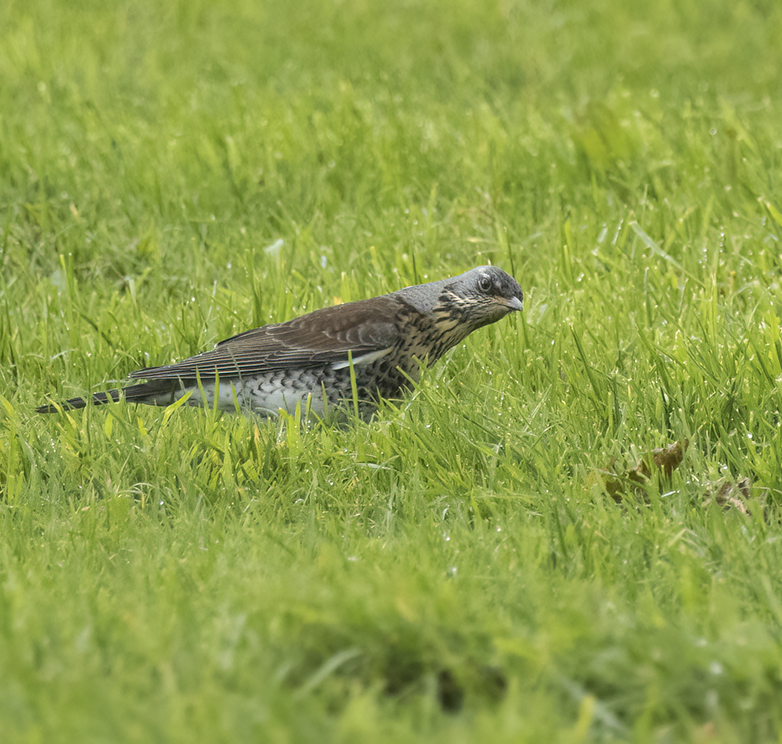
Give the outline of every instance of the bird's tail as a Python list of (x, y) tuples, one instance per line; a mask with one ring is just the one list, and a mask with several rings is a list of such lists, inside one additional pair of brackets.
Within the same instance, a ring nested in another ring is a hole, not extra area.
[(116, 402), (122, 398), (127, 402), (132, 402), (163, 406), (168, 405), (175, 400), (174, 393), (181, 387), (177, 381), (167, 380), (156, 380), (119, 389), (95, 393), (89, 398), (74, 397), (63, 402), (43, 405), (35, 409), (37, 413), (56, 413), (67, 410), (84, 408), (89, 405), (102, 405), (107, 403), (111, 400)]

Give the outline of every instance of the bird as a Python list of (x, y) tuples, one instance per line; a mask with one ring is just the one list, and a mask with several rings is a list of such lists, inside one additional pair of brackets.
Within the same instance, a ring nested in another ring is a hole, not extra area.
[(385, 295), (319, 309), (293, 319), (243, 332), (218, 343), (213, 349), (175, 363), (130, 372), (129, 380), (147, 380), (130, 386), (37, 407), (37, 413), (52, 413), (120, 400), (165, 407), (186, 396), (185, 405), (214, 407), (227, 412), (242, 411), (268, 416), (284, 411), (293, 414), (298, 407), (320, 417), (355, 399), (364, 419), (374, 411), (379, 399), (397, 399), (420, 378), (421, 363), (431, 367), (443, 354), (475, 331), (523, 308), (523, 291), (515, 279), (495, 266), (480, 266), (458, 276), (403, 288)]

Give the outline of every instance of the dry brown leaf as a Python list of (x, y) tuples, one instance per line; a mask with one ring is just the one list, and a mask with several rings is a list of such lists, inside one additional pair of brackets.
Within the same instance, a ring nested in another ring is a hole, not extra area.
[(663, 448), (656, 448), (644, 455), (636, 465), (619, 474), (614, 471), (615, 460), (612, 460), (607, 469), (601, 472), (604, 487), (606, 491), (617, 503), (621, 503), (624, 497), (631, 493), (644, 497), (646, 496), (645, 487), (654, 472), (660, 473), (664, 479), (661, 484), (669, 480), (674, 470), (678, 468), (689, 445), (689, 440), (685, 439), (680, 442), (676, 442)]
[(752, 497), (752, 485), (749, 478), (744, 478), (737, 481), (724, 481), (715, 483), (716, 491), (707, 493), (703, 503), (704, 508), (713, 502), (722, 507), (724, 510), (735, 509), (740, 513), (748, 516), (752, 514), (748, 507), (748, 503)]

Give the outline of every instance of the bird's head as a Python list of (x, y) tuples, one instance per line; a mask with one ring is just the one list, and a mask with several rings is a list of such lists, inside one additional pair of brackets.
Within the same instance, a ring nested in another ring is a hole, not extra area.
[(465, 336), (478, 328), (496, 322), (512, 311), (521, 311), (523, 304), (523, 293), (521, 287), (510, 275), (495, 266), (480, 266), (446, 282), (441, 290), (437, 307), (438, 315), (462, 326)]

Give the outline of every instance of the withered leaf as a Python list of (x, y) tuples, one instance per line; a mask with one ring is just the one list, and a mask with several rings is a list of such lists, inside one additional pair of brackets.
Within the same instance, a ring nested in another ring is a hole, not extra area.
[(689, 445), (689, 440), (685, 439), (662, 448), (656, 448), (645, 454), (636, 465), (621, 473), (616, 473), (613, 468), (616, 461), (612, 461), (607, 469), (601, 472), (604, 487), (607, 493), (619, 504), (628, 494), (633, 494), (646, 497), (645, 487), (654, 472), (662, 474), (661, 486), (669, 480), (674, 470), (678, 468)]
[(751, 512), (748, 507), (748, 503), (752, 496), (752, 485), (749, 478), (744, 478), (737, 481), (724, 481), (715, 483), (716, 491), (711, 492), (707, 492), (703, 502), (704, 508), (713, 502), (720, 506), (725, 510), (736, 509), (739, 513), (750, 516)]

